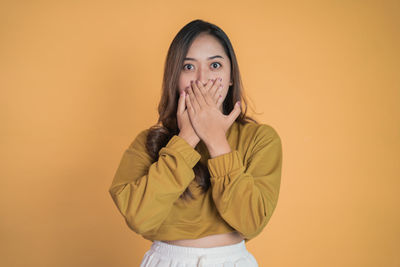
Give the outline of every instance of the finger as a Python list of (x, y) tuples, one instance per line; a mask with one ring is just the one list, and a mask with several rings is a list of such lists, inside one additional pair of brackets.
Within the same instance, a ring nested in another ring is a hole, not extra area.
[(212, 92), (212, 89), (215, 89), (216, 84), (217, 86), (218, 80), (220, 78), (214, 78), (216, 79), (211, 79), (210, 83), (206, 86), (208, 86), (207, 92)]
[(211, 107), (215, 107), (216, 105), (216, 103), (209, 94), (206, 94), (204, 97), (205, 102), (207, 106)]
[[(201, 82), (197, 82), (199, 83), (196, 83), (197, 87), (198, 87), (200, 92), (201, 92), (202, 96), (204, 99), (204, 104), (209, 105), (215, 105), (215, 103), (214, 99), (209, 95), (209, 91), (208, 93), (205, 88)], [(201, 101), (199, 101), (200, 103), (201, 105)]]
[[(211, 90), (210, 88), (209, 93), (212, 99), (213, 103), (216, 103), (216, 105), (219, 98), (219, 95), (221, 95), (222, 91), (221, 83), (220, 78), (218, 78), (214, 85), (215, 85)], [(217, 107), (219, 108), (218, 104)]]
[(222, 82), (221, 83), (221, 78), (217, 78), (213, 84), (214, 85), (210, 88), (209, 92), (212, 96), (216, 96), (214, 95), (216, 94), (218, 89)]
[(200, 109), (200, 107), (195, 95), (194, 94), (194, 93), (191, 87), (190, 86), (187, 90), (188, 94), (188, 97), (193, 110), (193, 111), (197, 113)]
[(185, 106), (185, 89), (181, 91), (180, 94), (178, 101), (178, 108), (177, 112), (180, 114), (182, 114), (184, 112)]
[(210, 80), (208, 80), (206, 84), (204, 84), (200, 81), (196, 80), (196, 84), (202, 94), (205, 95), (207, 92), (206, 87)]
[[(185, 101), (187, 108), (187, 109), (189, 116), (192, 116), (192, 118), (195, 112), (194, 110), (189, 96), (187, 96), (185, 97)], [(191, 88), (187, 89), (190, 90), (190, 89)]]
[(216, 90), (213, 91), (215, 92), (211, 92), (212, 96), (212, 97), (216, 103), (216, 100), (218, 100), (219, 96), (222, 95), (222, 89), (223, 87), (221, 83)]
[(207, 104), (202, 92), (201, 91), (198, 84), (200, 83), (202, 83), (197, 80), (192, 84), (194, 94), (199, 105), (199, 108), (203, 107)]
[(213, 85), (215, 81), (215, 79), (208, 79), (208, 80), (205, 86), (204, 87), (207, 92), (210, 90)]
[(241, 113), (241, 109), (240, 102), (237, 102), (234, 107), (234, 108), (228, 116), (228, 120), (230, 124), (232, 124), (240, 114)]
[(222, 95), (218, 95), (216, 102), (215, 100), (216, 104), (216, 105), (219, 109), (220, 105), (222, 105), (224, 98), (223, 100)]

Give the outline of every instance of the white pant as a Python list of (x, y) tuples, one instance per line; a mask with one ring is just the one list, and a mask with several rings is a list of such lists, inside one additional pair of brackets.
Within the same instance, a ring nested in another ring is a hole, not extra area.
[(258, 267), (258, 263), (254, 257), (246, 248), (244, 239), (238, 243), (231, 245), (206, 248), (189, 247), (174, 245), (160, 241), (155, 240), (152, 244), (150, 249), (146, 252), (142, 260), (140, 267), (205, 267), (203, 266), (212, 267)]

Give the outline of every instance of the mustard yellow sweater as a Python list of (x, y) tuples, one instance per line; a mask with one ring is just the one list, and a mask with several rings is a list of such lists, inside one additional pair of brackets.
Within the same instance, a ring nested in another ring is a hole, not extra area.
[[(149, 129), (142, 130), (125, 151), (123, 155), (109, 190), (113, 200), (130, 229), (150, 241), (165, 240), (195, 239), (214, 234), (227, 233), (237, 231), (244, 237), (246, 242), (258, 235), (269, 221), (277, 204), (280, 189), (282, 158), (282, 147), (281, 140), (277, 132), (270, 125), (251, 122), (244, 125), (234, 122), (226, 133), (231, 152), (211, 158), (203, 140), (194, 148), (178, 135), (174, 135), (165, 146), (160, 149), (158, 161), (152, 162), (145, 148), (146, 135)], [(206, 194), (201, 194), (201, 189), (194, 179), (195, 175), (193, 168), (200, 159), (209, 169), (211, 186)], [(179, 197), (188, 186), (197, 200), (182, 201)]]

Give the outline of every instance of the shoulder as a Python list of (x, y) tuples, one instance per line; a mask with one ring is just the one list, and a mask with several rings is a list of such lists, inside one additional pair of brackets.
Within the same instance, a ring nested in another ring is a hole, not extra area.
[(261, 123), (249, 122), (241, 126), (241, 132), (249, 138), (256, 142), (260, 140), (261, 139), (279, 139), (280, 141), (280, 137), (277, 131), (274, 127), (269, 124), (263, 123)]
[(248, 152), (253, 155), (261, 151), (272, 153), (272, 152), (277, 155), (282, 153), (282, 144), (281, 139), (276, 129), (272, 125), (264, 123), (258, 123), (252, 122), (242, 126), (244, 126), (244, 130), (243, 132), (246, 136), (248, 147)]
[(273, 157), (277, 158), (282, 157), (282, 146), (281, 139), (276, 129), (272, 125), (264, 123), (249, 123), (249, 125), (245, 125), (248, 136), (248, 148), (247, 152), (249, 155), (250, 162), (256, 158), (261, 158), (268, 157), (271, 161)]
[(276, 129), (272, 126), (268, 124), (260, 124), (258, 127), (257, 131), (259, 135), (265, 138), (280, 139), (280, 137)]
[(147, 136), (150, 130), (148, 127), (147, 129), (141, 130), (137, 133), (131, 142), (130, 141), (129, 149), (140, 147), (141, 147), (145, 146), (147, 138)]

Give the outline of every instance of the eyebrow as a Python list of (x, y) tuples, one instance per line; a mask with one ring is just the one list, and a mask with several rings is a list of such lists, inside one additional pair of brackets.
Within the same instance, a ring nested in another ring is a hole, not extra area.
[[(215, 55), (215, 56), (208, 57), (207, 60), (210, 60), (216, 58), (220, 58), (225, 59), (223, 57), (219, 55)], [(184, 58), (184, 60), (189, 60), (198, 61), (196, 59), (192, 58), (186, 58), (188, 57)]]

